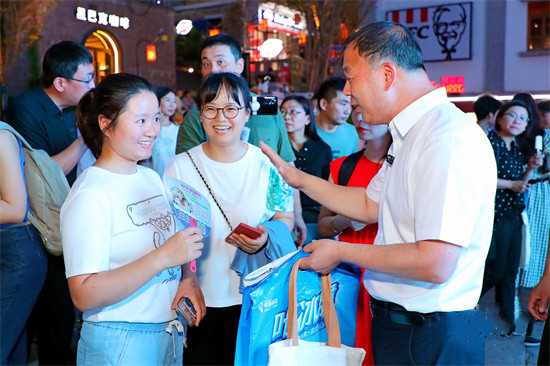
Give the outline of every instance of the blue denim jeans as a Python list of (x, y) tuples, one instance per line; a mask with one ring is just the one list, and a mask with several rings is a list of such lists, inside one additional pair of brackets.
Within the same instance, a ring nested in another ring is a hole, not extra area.
[(91, 322), (85, 321), (82, 326), (81, 337), (78, 344), (77, 365), (88, 365), (92, 366), (99, 365), (174, 365), (181, 366), (183, 362), (184, 328), (179, 321), (160, 323), (101, 322)]
[(0, 332), (1, 345), (0, 364), (27, 364), (27, 350), (26, 323), (44, 283), (47, 270), (47, 261), (45, 249), (39, 234), (31, 224), (0, 229)]

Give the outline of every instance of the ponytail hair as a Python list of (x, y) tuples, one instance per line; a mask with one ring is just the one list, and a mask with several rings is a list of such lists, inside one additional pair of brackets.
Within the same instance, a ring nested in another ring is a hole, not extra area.
[[(93, 155), (97, 158), (101, 155), (105, 132), (107, 130), (116, 128), (118, 122), (118, 118), (126, 109), (129, 100), (134, 96), (142, 92), (150, 92), (154, 94), (154, 90), (151, 84), (145, 79), (141, 77), (125, 73), (119, 73), (117, 74), (111, 74), (98, 84), (96, 88), (91, 90), (84, 95), (78, 104), (75, 112), (76, 124), (81, 133), (85, 143), (91, 151)], [(102, 131), (99, 125), (99, 117), (101, 114), (111, 121), (108, 126)]]

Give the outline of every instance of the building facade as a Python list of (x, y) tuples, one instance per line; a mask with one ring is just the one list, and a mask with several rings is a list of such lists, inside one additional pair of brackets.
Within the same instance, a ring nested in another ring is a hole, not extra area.
[(52, 45), (61, 41), (70, 40), (85, 45), (93, 55), (97, 83), (110, 73), (124, 72), (140, 75), (155, 85), (164, 85), (175, 88), (175, 51), (174, 12), (172, 8), (156, 4), (152, 1), (82, 0), (56, 0), (56, 5), (45, 18), (40, 40), (37, 45), (37, 59), (28, 58), (28, 53), (21, 55), (20, 61), (12, 71), (8, 89), (9, 96), (14, 96), (30, 86), (32, 79), (29, 70), (33, 67), (41, 67), (42, 58), (46, 50)]
[(446, 0), (378, 0), (375, 12), (363, 24), (376, 20), (392, 20), (405, 25), (416, 34), (423, 51), (426, 69), (433, 83), (446, 86), (449, 94), (454, 96), (456, 101), (470, 101), (480, 94), (489, 92), (505, 100), (518, 92), (529, 92), (541, 99), (550, 99), (550, 1), (512, 0), (474, 0), (468, 1)]

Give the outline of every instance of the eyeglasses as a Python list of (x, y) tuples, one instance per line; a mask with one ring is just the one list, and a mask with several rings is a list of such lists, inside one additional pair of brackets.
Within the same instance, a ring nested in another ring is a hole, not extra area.
[(217, 117), (218, 115), (218, 111), (221, 110), (223, 114), (226, 118), (231, 119), (236, 118), (239, 113), (240, 110), (246, 108), (244, 107), (240, 107), (240, 108), (232, 105), (228, 105), (222, 108), (218, 108), (211, 106), (209, 106), (202, 108), (202, 114), (205, 118), (209, 119), (213, 119)]
[(518, 119), (523, 123), (527, 123), (531, 120), (527, 117), (522, 115), (519, 115), (513, 112), (507, 112), (503, 114), (508, 117), (511, 121)]
[(91, 75), (87, 80), (83, 80), (74, 78), (66, 78), (72, 80), (86, 84), (89, 84), (94, 81), (95, 77), (95, 73)]
[(281, 111), (282, 116), (285, 117), (287, 115), (291, 115), (289, 116), (293, 117), (300, 114), (305, 113), (305, 112), (297, 110), (291, 110), (287, 111)]

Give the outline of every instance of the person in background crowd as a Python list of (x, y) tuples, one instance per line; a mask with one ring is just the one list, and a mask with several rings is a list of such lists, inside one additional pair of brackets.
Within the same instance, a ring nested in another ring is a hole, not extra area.
[[(197, 262), (197, 274), (208, 313), (198, 328), (188, 328), (187, 348), (184, 357), (184, 364), (228, 365), (234, 363), (238, 324), (241, 310), (242, 296), (239, 292), (240, 278), (238, 273), (229, 266), (237, 255), (255, 253), (265, 246), (268, 251), (268, 241), (273, 231), (266, 229), (275, 225), (286, 233), (290, 242), (291, 250), (295, 249), (290, 234), (293, 228), (293, 191), (282, 179), (275, 168), (258, 148), (240, 139), (242, 131), (251, 113), (249, 88), (243, 78), (233, 73), (216, 73), (210, 75), (204, 80), (199, 93), (201, 118), (208, 140), (171, 160), (164, 175), (174, 177), (191, 186), (204, 196), (210, 203), (212, 218), (211, 232), (205, 240), (205, 252)], [(244, 223), (259, 229), (262, 234), (254, 240), (242, 234), (231, 233), (240, 223)], [(225, 241), (228, 236), (233, 245)]]
[(0, 129), (0, 145), (2, 149), (0, 156), (0, 257), (1, 261), (0, 270), (0, 365), (22, 365), (27, 364), (27, 345), (26, 324), (43, 285), (47, 271), (47, 261), (45, 249), (39, 233), (30, 223), (26, 215), (28, 205), (24, 172), (24, 158), (21, 141), (8, 131)]
[(388, 124), (393, 140), (382, 168), (366, 188), (338, 186), (306, 174), (288, 165), (266, 145), (260, 145), (287, 182), (310, 196), (332, 211), (364, 223), (378, 222), (379, 228), (374, 245), (360, 245), (321, 239), (306, 246), (304, 251), (312, 254), (302, 261), (303, 267), (325, 274), (341, 262), (348, 262), (366, 269), (363, 281), (371, 297), (373, 353), (375, 364), (484, 364), (484, 344), (480, 315), (474, 310), (481, 290), (484, 263), (490, 243), (497, 175), (493, 152), (485, 134), (473, 121), (449, 101), (444, 88), (435, 90), (424, 68), (421, 50), (409, 28), (393, 22), (376, 22), (363, 27), (348, 38), (344, 45), (344, 73), (347, 79), (344, 93), (356, 99), (362, 112), (373, 125)]
[(490, 95), (486, 94), (479, 97), (473, 104), (474, 111), (476, 115), (478, 125), (479, 125), (486, 134), (490, 131), (494, 131), (495, 121), (495, 116), (502, 103)]
[[(527, 192), (525, 200), (529, 231), (529, 259), (519, 271), (518, 285), (522, 291), (533, 288), (542, 276), (546, 257), (548, 237), (548, 229), (550, 225), (550, 185), (547, 181), (534, 184)], [(527, 132), (527, 141), (523, 146), (527, 157), (535, 153), (535, 136), (542, 136), (542, 166), (533, 170), (532, 179), (537, 179), (542, 175), (549, 172), (549, 164), (548, 151), (550, 147), (550, 124), (546, 124), (544, 120), (538, 112), (536, 103), (528, 93), (520, 93), (519, 98), (528, 104), (532, 112), (532, 121)], [(540, 345), (540, 340), (533, 335), (536, 322), (533, 318), (529, 317), (524, 342), (526, 346), (536, 346)]]
[(186, 90), (181, 98), (182, 104), (183, 102), (182, 108), (184, 112), (184, 115), (188, 113), (191, 108), (197, 106), (195, 100), (192, 98), (190, 90)]
[(539, 353), (537, 365), (550, 365), (550, 349), (549, 345), (550, 333), (548, 317), (548, 307), (550, 303), (550, 239), (547, 245), (546, 259), (542, 277), (538, 283), (531, 292), (528, 301), (528, 309), (531, 315), (540, 321), (545, 321)]
[(175, 219), (165, 195), (163, 183), (158, 175), (148, 168), (137, 165), (138, 161), (150, 158), (153, 144), (160, 130), (158, 100), (150, 83), (141, 77), (123, 73), (108, 75), (98, 86), (83, 97), (77, 108), (77, 123), (86, 144), (98, 159), (94, 165), (81, 174), (73, 186), (61, 210), (61, 228), (64, 255), (70, 292), (77, 308), (82, 311), (84, 321), (78, 346), (77, 365), (130, 364), (151, 365), (182, 365), (183, 342), (183, 327), (176, 317), (175, 306), (182, 297), (189, 297), (197, 311), (197, 325), (204, 313), (198, 297), (200, 293), (195, 275), (190, 272), (188, 263), (201, 255), (202, 235), (200, 229), (191, 226), (176, 233)]
[(358, 150), (358, 138), (357, 133), (352, 125), (346, 122), (351, 112), (350, 101), (350, 97), (345, 95), (343, 91), (346, 81), (341, 78), (333, 77), (324, 81), (321, 85), (316, 95), (318, 99), (319, 115), (316, 121), (319, 128), (318, 133), (322, 140), (330, 146), (334, 159), (352, 154)]
[[(27, 91), (15, 98), (8, 109), (8, 121), (34, 149), (42, 149), (52, 157), (60, 166), (65, 174), (70, 185), (76, 180), (77, 164), (86, 150), (82, 137), (78, 137), (78, 132), (75, 124), (74, 109), (83, 95), (94, 87), (94, 71), (92, 54), (82, 45), (68, 40), (52, 45), (45, 53), (42, 66), (41, 86)], [(48, 272), (44, 285), (30, 319), (29, 333), (37, 332), (39, 364), (52, 365), (66, 364), (72, 356), (70, 351), (75, 320), (74, 309), (65, 277), (65, 270), (62, 256), (55, 256), (48, 254)]]
[[(287, 130), (294, 154), (297, 158), (295, 164), (297, 168), (308, 173), (323, 179), (328, 179), (329, 175), (329, 165), (332, 160), (332, 153), (330, 147), (320, 139), (318, 135), (314, 116), (312, 112), (312, 108), (308, 101), (305, 97), (298, 95), (290, 95), (283, 100), (280, 110), (285, 120)], [(302, 207), (302, 215), (306, 224), (307, 230), (307, 237), (304, 244), (307, 244), (322, 237), (317, 230), (317, 224), (319, 213), (321, 208), (320, 204), (310, 198), (306, 195), (300, 192), (300, 196)]]
[[(235, 39), (228, 35), (223, 34), (207, 38), (201, 45), (202, 74), (204, 78), (213, 73), (230, 72), (240, 75), (245, 67), (240, 44)], [(251, 115), (243, 130), (241, 139), (256, 146), (262, 141), (271, 147), (288, 162), (294, 162), (295, 157), (290, 144), (282, 115), (278, 111), (276, 115)], [(185, 117), (179, 130), (176, 148), (176, 155), (192, 148), (207, 140), (207, 136), (201, 123), (198, 109), (193, 107)], [(307, 229), (302, 216), (302, 209), (298, 189), (294, 193), (295, 210), (294, 208), (296, 230), (300, 233), (298, 243), (302, 245), (307, 235)]]
[(539, 102), (537, 106), (541, 120), (540, 123), (540, 128), (543, 129), (549, 129), (550, 127), (550, 100), (546, 100), (546, 101)]
[(165, 87), (160, 87), (155, 90), (155, 93), (160, 104), (160, 109), (161, 113), (160, 118), (160, 122), (161, 128), (160, 133), (154, 143), (151, 157), (152, 163), (152, 168), (162, 177), (165, 169), (169, 161), (175, 154), (175, 148), (179, 127), (171, 121), (171, 117), (173, 116), (176, 109), (176, 95), (172, 89)]
[(518, 269), (521, 251), (521, 228), (523, 224), (521, 214), (525, 207), (524, 195), (522, 193), (530, 188), (528, 181), (532, 176), (534, 170), (542, 165), (542, 157), (540, 153), (536, 153), (530, 157), (527, 168), (523, 169), (524, 155), (518, 147), (518, 140), (524, 138), (526, 129), (531, 119), (531, 113), (529, 107), (519, 100), (512, 100), (499, 108), (495, 120), (495, 131), (489, 132), (488, 137), (493, 149), (497, 164), (498, 179), (495, 202), (495, 215), (491, 245), (486, 261), (481, 297), (494, 286), (499, 285), (495, 300), (499, 303), (501, 315), (509, 326), (508, 335), (514, 334), (516, 329), (514, 312), (515, 282)]
[[(349, 157), (341, 157), (331, 163), (331, 171), (329, 180), (336, 184), (357, 187), (367, 187), (372, 179), (382, 167), (392, 140), (387, 124), (375, 125), (363, 120), (369, 116), (363, 116), (356, 100), (352, 97), (352, 120), (360, 140), (366, 142), (364, 149)], [(328, 237), (338, 235), (338, 240), (351, 243), (373, 244), (378, 230), (378, 225), (375, 223), (368, 225), (355, 221), (347, 217), (333, 212), (322, 206), (319, 218), (319, 229), (322, 234)], [(369, 302), (370, 296), (362, 284), (359, 291), (358, 302), (356, 337), (355, 346), (366, 349), (365, 366), (374, 364), (371, 338), (372, 317), (370, 313)], [(352, 159), (355, 154), (361, 155), (358, 160)], [(340, 181), (340, 177), (348, 181), (344, 183)], [(351, 161), (355, 161), (355, 165), (351, 166)], [(347, 159), (348, 163), (343, 163)]]

